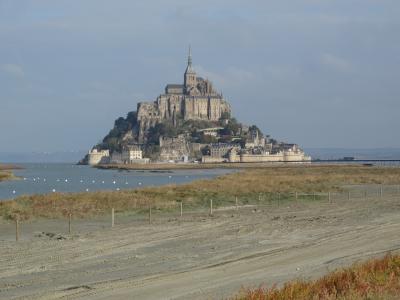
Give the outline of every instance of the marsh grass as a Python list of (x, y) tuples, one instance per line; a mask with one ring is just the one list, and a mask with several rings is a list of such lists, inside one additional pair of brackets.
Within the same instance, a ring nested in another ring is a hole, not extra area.
[(11, 171), (0, 171), (0, 181), (2, 181), (16, 179), (16, 178)]
[[(250, 204), (273, 203), (278, 201), (278, 193), (282, 203), (294, 200), (294, 192), (300, 192), (299, 200), (308, 201), (314, 201), (314, 197), (309, 195), (314, 193), (338, 192), (342, 190), (343, 185), (366, 184), (400, 184), (400, 168), (388, 167), (340, 166), (280, 166), (251, 169), (247, 169), (212, 179), (195, 181), (191, 183), (180, 185), (169, 185), (157, 187), (149, 187), (133, 190), (109, 191), (78, 193), (55, 193), (44, 195), (21, 196), (11, 201), (0, 202), (0, 214), (3, 218), (10, 219), (14, 218), (18, 215), (20, 219), (41, 218), (62, 218), (71, 213), (77, 218), (88, 217), (108, 213), (113, 206), (117, 212), (132, 211), (147, 211), (150, 204), (155, 210), (177, 210), (177, 202), (183, 201), (185, 208), (194, 209), (200, 207), (208, 207), (211, 198), (215, 207), (235, 205), (235, 196), (239, 197), (240, 204)], [(326, 195), (316, 195), (315, 201), (326, 200)], [(301, 193), (310, 194), (305, 196)]]
[(348, 268), (331, 273), (315, 281), (306, 281), (298, 280), (287, 282), (281, 289), (274, 286), (271, 288), (265, 288), (261, 287), (254, 289), (245, 289), (237, 296), (231, 299), (240, 300), (303, 300), (314, 299), (327, 300), (340, 299), (344, 300), (373, 299), (397, 299), (400, 292), (400, 256), (388, 254), (384, 257), (379, 259), (372, 259), (366, 262), (360, 264), (356, 264)]

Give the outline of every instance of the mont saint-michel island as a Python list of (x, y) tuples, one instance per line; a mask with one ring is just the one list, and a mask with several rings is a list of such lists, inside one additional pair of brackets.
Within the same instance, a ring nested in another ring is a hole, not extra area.
[(129, 112), (125, 118), (121, 117), (116, 120), (114, 126), (101, 142), (93, 147), (80, 163), (90, 165), (123, 164), (172, 163), (220, 163), (224, 162), (235, 163), (290, 162), (304, 163), (312, 161), (297, 144), (279, 141), (264, 133), (255, 125), (247, 125), (235, 120), (229, 101), (214, 87), (212, 82), (208, 79), (198, 76), (192, 65), (192, 54), (189, 46), (186, 69), (184, 73), (183, 84), (167, 84), (162, 94), (153, 102), (138, 102), (136, 111)]
[(282, 0), (276, 1), (70, 1), (1, 0), (0, 9), (0, 299), (53, 300), (167, 300), (333, 300), (400, 299), (400, 136), (399, 99), (400, 1), (345, 0), (339, 1)]

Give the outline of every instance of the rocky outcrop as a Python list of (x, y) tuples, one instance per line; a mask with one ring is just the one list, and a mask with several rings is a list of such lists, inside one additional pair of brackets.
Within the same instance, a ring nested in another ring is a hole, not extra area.
[(139, 134), (138, 138), (139, 142), (143, 142), (147, 133), (150, 128), (163, 121), (169, 121), (176, 125), (177, 119), (192, 120), (218, 121), (225, 113), (231, 114), (231, 108), (229, 103), (221, 97), (215, 96), (199, 96), (177, 95), (160, 95), (156, 101), (152, 103), (146, 102), (139, 103), (137, 109), (138, 114)]

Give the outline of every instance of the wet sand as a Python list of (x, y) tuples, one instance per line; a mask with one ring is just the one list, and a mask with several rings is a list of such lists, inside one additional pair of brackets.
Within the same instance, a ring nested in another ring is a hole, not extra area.
[(217, 210), (211, 218), (205, 208), (202, 213), (186, 213), (181, 220), (177, 214), (161, 215), (153, 214), (153, 224), (149, 225), (145, 216), (138, 218), (125, 214), (116, 215), (116, 227), (110, 229), (110, 220), (108, 216), (94, 220), (73, 220), (73, 232), (71, 236), (66, 233), (68, 226), (67, 220), (44, 220), (21, 224), (21, 241), (15, 242), (15, 228), (13, 223), (0, 221), (0, 299), (222, 299), (233, 295), (243, 286), (251, 286), (279, 284), (294, 278), (316, 278), (339, 267), (348, 265), (355, 261), (383, 255), (389, 251), (396, 252), (400, 247), (400, 195), (383, 196), (372, 196), (366, 199), (336, 199), (332, 196), (332, 202), (298, 202), (242, 208), (237, 211), (233, 208)]

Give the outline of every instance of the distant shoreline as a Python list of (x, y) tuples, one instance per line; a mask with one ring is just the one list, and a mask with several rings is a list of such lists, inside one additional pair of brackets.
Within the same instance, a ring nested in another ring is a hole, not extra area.
[(19, 179), (19, 177), (15, 176), (12, 171), (13, 170), (21, 169), (23, 168), (15, 165), (7, 164), (0, 164), (0, 182)]
[[(178, 170), (207, 169), (236, 169), (257, 168), (272, 167), (289, 165), (287, 163), (279, 162), (273, 163), (269, 162), (267, 163), (201, 163), (197, 164), (191, 163), (161, 163), (139, 164), (110, 164), (96, 165), (92, 167), (100, 169), (127, 170), (157, 170), (161, 171), (172, 170)], [(305, 165), (310, 165), (308, 164), (302, 164)], [(289, 164), (292, 166), (294, 164)]]
[(0, 164), (0, 171), (11, 170), (15, 170), (24, 169), (21, 167), (16, 165), (10, 164)]
[(322, 165), (326, 166), (333, 165), (364, 165), (368, 166), (377, 165), (385, 165), (389, 163), (396, 165), (400, 165), (400, 160), (386, 159), (361, 159), (347, 160), (341, 159), (323, 160), (317, 159), (319, 160), (313, 160), (309, 162), (296, 161), (282, 162), (266, 162), (228, 163), (197, 163), (199, 164), (191, 163), (160, 163), (138, 164), (104, 164), (94, 165), (93, 168), (103, 169), (126, 170), (158, 170), (162, 171), (169, 170), (177, 170), (184, 169), (182, 170), (201, 169), (236, 169), (259, 168), (282, 166), (291, 166), (304, 167), (314, 165)]

